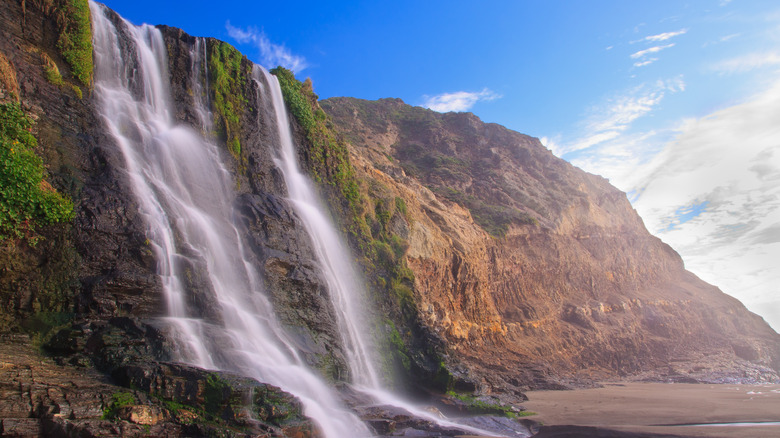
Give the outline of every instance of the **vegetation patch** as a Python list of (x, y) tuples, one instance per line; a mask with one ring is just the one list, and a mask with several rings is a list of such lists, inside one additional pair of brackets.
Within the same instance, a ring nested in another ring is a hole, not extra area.
[(85, 86), (91, 88), (93, 80), (93, 55), (91, 17), (88, 0), (60, 0), (59, 15), (60, 32), (58, 46), (65, 61), (70, 65), (73, 76)]
[(468, 411), (471, 414), (477, 415), (482, 414), (492, 414), (501, 415), (510, 418), (526, 417), (536, 415), (536, 412), (526, 411), (519, 411), (512, 407), (495, 402), (484, 400), (469, 394), (462, 394), (452, 391), (448, 391), (446, 394), (451, 397), (461, 401), (465, 404)]
[(33, 245), (41, 238), (36, 232), (38, 226), (70, 221), (73, 217), (73, 205), (71, 201), (56, 191), (45, 179), (47, 173), (42, 160), (35, 152), (37, 141), (31, 132), (33, 122), (23, 112), (17, 103), (0, 104), (0, 240), (25, 238)]
[(208, 61), (215, 127), (218, 133), (232, 155), (237, 158), (241, 155), (240, 131), (241, 133), (240, 117), (246, 109), (247, 99), (244, 93), (244, 86), (250, 74), (249, 64), (244, 62), (244, 56), (230, 44), (213, 39), (208, 39)]
[(225, 381), (215, 374), (209, 374), (205, 382), (204, 397), (204, 407), (206, 412), (218, 417), (225, 406), (225, 402), (229, 397), (231, 390), (229, 383)]
[(31, 335), (32, 344), (37, 348), (42, 349), (55, 333), (71, 324), (74, 314), (69, 312), (55, 312), (43, 311), (34, 314), (28, 318), (21, 321), (21, 328)]
[(136, 398), (132, 393), (126, 392), (117, 392), (112, 394), (111, 400), (103, 410), (102, 419), (105, 420), (113, 420), (117, 419), (121, 409), (131, 406), (136, 405)]
[[(88, 88), (92, 88), (94, 67), (93, 58), (91, 15), (88, 0), (40, 0), (32, 3), (45, 15), (55, 21), (59, 32), (57, 44), (60, 54), (70, 67), (72, 76), (83, 85)], [(23, 8), (26, 3), (22, 2)]]
[(64, 83), (63, 79), (56, 64), (47, 64), (43, 66), (44, 76), (48, 82), (54, 85), (61, 87)]

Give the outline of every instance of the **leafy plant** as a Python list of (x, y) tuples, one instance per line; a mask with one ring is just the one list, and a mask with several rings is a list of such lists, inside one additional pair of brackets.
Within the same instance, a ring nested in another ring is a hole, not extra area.
[(37, 141), (31, 132), (33, 123), (23, 112), (17, 103), (0, 104), (0, 240), (26, 237), (33, 245), (39, 238), (35, 231), (37, 226), (69, 221), (73, 218), (73, 203), (59, 193), (45, 180), (46, 172), (42, 160), (34, 151), (37, 146)]

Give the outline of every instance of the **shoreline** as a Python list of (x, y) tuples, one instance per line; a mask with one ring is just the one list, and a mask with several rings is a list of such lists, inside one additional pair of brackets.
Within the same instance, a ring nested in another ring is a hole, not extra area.
[[(780, 384), (699, 384), (677, 383), (611, 382), (605, 382), (602, 387), (564, 391), (530, 391), (526, 393), (530, 399), (522, 406), (538, 414), (530, 418), (544, 425), (537, 436), (541, 438), (555, 438), (572, 436), (621, 438), (706, 437), (720, 438), (741, 437), (769, 438), (780, 436), (780, 425), (772, 424), (780, 421)], [(737, 425), (733, 423), (755, 423)], [(714, 423), (722, 424), (715, 428)]]

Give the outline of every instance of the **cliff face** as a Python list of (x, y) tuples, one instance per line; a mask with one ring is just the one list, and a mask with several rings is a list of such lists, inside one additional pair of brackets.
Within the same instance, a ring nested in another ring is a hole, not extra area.
[[(293, 122), (301, 163), (317, 178), (367, 275), (376, 306), (374, 317), (386, 369), (396, 365), (406, 378), (434, 390), (457, 389), (499, 393), (580, 383), (584, 380), (619, 377), (735, 379), (759, 380), (773, 377), (780, 366), (780, 337), (737, 302), (685, 271), (678, 254), (648, 233), (624, 196), (603, 179), (585, 173), (552, 156), (535, 139), (480, 121), (471, 114), (440, 114), (391, 100), (372, 102), (340, 98), (321, 102), (338, 129), (352, 142), (348, 150), (319, 109), (310, 84), (287, 79), (293, 93), (298, 85), (302, 94), (291, 112), (307, 106), (311, 124)], [(38, 245), (22, 239), (0, 240), (0, 348), (3, 352), (0, 433), (17, 436), (65, 433), (201, 436), (237, 429), (262, 436), (313, 436), (318, 432), (302, 415), (300, 404), (274, 387), (249, 379), (169, 362), (173, 345), (159, 317), (166, 314), (162, 285), (142, 213), (129, 182), (123, 156), (106, 130), (89, 80), (69, 64), (57, 41), (63, 27), (62, 9), (86, 5), (84, 0), (56, 0), (48, 2), (5, 1), (0, 8), (0, 102), (15, 101), (36, 121), (33, 131), (48, 172), (47, 184), (73, 199), (75, 218), (69, 223), (41, 227)], [(311, 244), (287, 199), (283, 178), (274, 164), (276, 137), (272, 105), (260, 96), (261, 86), (251, 76), (251, 63), (233, 48), (215, 39), (196, 39), (177, 29), (160, 26), (167, 53), (168, 80), (177, 123), (196, 131), (203, 129), (193, 102), (198, 82), (205, 87), (213, 116), (213, 137), (235, 184), (234, 212), (245, 242), (282, 326), (292, 335), (306, 363), (332, 381), (347, 381), (348, 372), (332, 305)], [(202, 260), (193, 255), (180, 260), (188, 308), (205, 320), (214, 320), (215, 297)], [(389, 424), (402, 418), (367, 408), (361, 415), (374, 425)], [(35, 364), (39, 356), (27, 345), (31, 340), (58, 363)], [(249, 406), (252, 420), (241, 413)]]
[(365, 180), (380, 184), (405, 201), (412, 225), (405, 235), (410, 245), (406, 258), (415, 275), (415, 298), (426, 325), (444, 338), (452, 361), (466, 367), (479, 382), (496, 391), (529, 387), (555, 387), (588, 379), (628, 377), (668, 380), (777, 378), (774, 372), (780, 368), (780, 338), (761, 318), (747, 311), (742, 304), (685, 270), (681, 258), (673, 249), (648, 233), (626, 196), (601, 177), (588, 174), (553, 156), (538, 140), (480, 120), (468, 112), (441, 114), (391, 99), (372, 101), (332, 97), (321, 104), (352, 144), (353, 163)]

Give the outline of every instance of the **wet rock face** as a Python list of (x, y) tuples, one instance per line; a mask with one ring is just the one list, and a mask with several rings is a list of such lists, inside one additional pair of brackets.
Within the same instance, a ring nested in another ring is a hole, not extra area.
[[(138, 215), (138, 209), (123, 175), (121, 155), (99, 128), (102, 122), (95, 113), (89, 90), (83, 90), (84, 98), (79, 98), (70, 86), (77, 83), (69, 77), (69, 70), (56, 48), (57, 31), (54, 22), (33, 5), (10, 1), (0, 6), (0, 51), (9, 62), (18, 82), (18, 96), (24, 110), (36, 119), (35, 134), (53, 186), (74, 200), (76, 216), (71, 226), (60, 226), (44, 232), (59, 242), (55, 247), (44, 245), (40, 248), (26, 248), (15, 258), (28, 260), (28, 264), (71, 274), (52, 289), (47, 279), (12, 289), (16, 295), (10, 299), (19, 315), (23, 316), (33, 311), (64, 311), (73, 304), (79, 312), (104, 315), (119, 314), (156, 315), (162, 307), (159, 281), (155, 274), (155, 263), (145, 243), (144, 226)], [(56, 63), (66, 81), (62, 87), (45, 80), (43, 66), (47, 57)], [(65, 298), (69, 305), (47, 307), (33, 304), (52, 294)], [(68, 266), (54, 267), (52, 260), (59, 260)]]
[[(246, 109), (239, 114), (241, 151), (238, 157), (230, 155), (225, 147), (222, 151), (223, 161), (234, 178), (237, 197), (234, 206), (236, 219), (246, 233), (244, 238), (256, 266), (263, 278), (264, 291), (270, 298), (281, 322), (293, 334), (306, 361), (331, 379), (343, 379), (348, 376), (333, 313), (324, 283), (319, 274), (316, 261), (309, 239), (285, 198), (286, 190), (282, 176), (274, 164), (278, 143), (274, 112), (270, 98), (262, 93), (270, 88), (264, 81), (259, 84), (247, 75), (241, 85), (241, 94), (246, 97)], [(200, 79), (200, 85), (205, 91), (211, 86), (206, 83), (208, 56), (204, 47), (214, 41), (209, 39), (199, 41), (176, 28), (160, 26), (168, 52), (171, 92), (177, 111), (176, 119), (198, 131), (202, 130), (195, 109), (195, 80)], [(213, 301), (213, 294), (202, 286), (194, 285), (192, 297), (202, 297), (194, 306), (201, 310), (209, 308), (209, 296)], [(241, 62), (242, 70), (252, 71), (249, 61), (244, 57)], [(198, 46), (202, 52), (195, 53)], [(192, 59), (200, 55), (201, 60)], [(208, 137), (214, 133), (203, 133)]]
[[(164, 402), (154, 402), (158, 389), (167, 402), (179, 403), (178, 396), (197, 403), (202, 412), (212, 407), (226, 414), (222, 420), (260, 436), (317, 436), (310, 423), (302, 420), (299, 403), (277, 389), (227, 376), (217, 378), (201, 370), (162, 363), (174, 358), (174, 346), (162, 330), (145, 323), (165, 314), (166, 308), (153, 248), (146, 236), (146, 226), (125, 173), (123, 156), (105, 131), (90, 90), (85, 88), (80, 99), (71, 87), (75, 82), (56, 48), (57, 30), (52, 18), (40, 10), (38, 3), (7, 1), (0, 6), (0, 45), (2, 77), (0, 99), (18, 97), (24, 110), (36, 119), (35, 133), (53, 186), (73, 198), (76, 216), (72, 224), (42, 230), (46, 240), (33, 247), (23, 245), (0, 248), (3, 275), (0, 279), (0, 332), (25, 330), (29, 320), (40, 326), (40, 315), (47, 317), (39, 339), (61, 364), (93, 372), (95, 367), (117, 382), (144, 389), (132, 392), (141, 406), (117, 410), (121, 425), (99, 420), (101, 414), (65, 418), (83, 420), (91, 425), (51, 424), (51, 415), (26, 412), (11, 416), (1, 415), (3, 436), (33, 436), (49, 433), (108, 435), (145, 435), (152, 426), (152, 435), (187, 436), (214, 435), (214, 429), (186, 412), (175, 415)], [(223, 158), (236, 183), (235, 218), (246, 227), (245, 241), (280, 316), (281, 321), (293, 334), (305, 360), (332, 379), (346, 378), (346, 368), (326, 291), (317, 270), (310, 244), (285, 199), (284, 183), (273, 162), (276, 129), (267, 108), (240, 113), (242, 154), (236, 158), (225, 152)], [(192, 47), (196, 40), (178, 29), (161, 28), (169, 54), (170, 89), (177, 108), (175, 118), (197, 131), (202, 130), (192, 103)], [(184, 282), (192, 297), (186, 305), (199, 309), (205, 318), (215, 318), (207, 312), (217, 305), (197, 259), (182, 268), (191, 272)], [(75, 405), (103, 412), (117, 386), (84, 389), (93, 382), (74, 388), (72, 393), (91, 393), (89, 400), (70, 395)], [(49, 83), (43, 75), (44, 54), (52, 59), (62, 72), (66, 86)], [(163, 392), (159, 385), (186, 379), (200, 385), (194, 393)], [(226, 399), (207, 407), (200, 392), (210, 381)], [(249, 76), (241, 86), (248, 102), (261, 101), (257, 84)], [(236, 399), (255, 398), (256, 412), (244, 419), (236, 406)], [(56, 401), (43, 400), (41, 406), (56, 406)]]
[[(69, 73), (56, 48), (56, 27), (38, 8), (5, 1), (0, 11), (2, 58), (9, 61), (23, 107), (37, 118), (36, 133), (54, 186), (73, 198), (77, 215), (72, 224), (47, 231), (49, 239), (36, 248), (4, 249), (0, 256), (10, 273), (1, 280), (14, 295), (1, 297), (5, 308), (0, 326), (11, 327), (16, 319), (40, 311), (73, 312), (84, 317), (104, 319), (115, 316), (157, 317), (166, 312), (152, 244), (147, 240), (144, 220), (124, 172), (124, 159), (112, 139), (106, 134), (88, 89), (81, 100), (68, 87), (58, 87), (44, 80), (42, 52), (55, 60), (67, 82)], [(276, 130), (268, 101), (263, 107), (240, 113), (242, 155), (235, 158), (225, 151), (222, 158), (234, 176), (239, 197), (236, 206), (238, 219), (247, 227), (247, 240), (284, 323), (296, 331), (307, 361), (336, 377), (345, 375), (345, 367), (325, 289), (317, 273), (311, 246), (286, 202), (283, 181), (273, 162), (276, 146)], [(193, 58), (196, 39), (175, 28), (161, 27), (168, 52), (170, 88), (178, 120), (198, 131), (202, 130), (194, 106), (194, 78), (206, 79), (204, 72), (194, 72), (198, 65)], [(185, 282), (191, 298), (187, 304), (209, 319), (208, 310), (217, 306), (201, 266), (195, 260), (180, 269), (189, 272)], [(258, 85), (248, 76), (242, 86), (249, 103), (263, 102)], [(57, 273), (63, 273), (55, 291), (45, 290)], [(55, 274), (38, 274), (40, 265)], [(250, 62), (244, 58), (242, 62), (247, 69)]]
[(411, 219), (407, 260), (416, 277), (415, 298), (426, 325), (444, 338), (451, 357), (469, 370), (486, 390), (502, 391), (529, 387), (554, 388), (600, 379), (637, 376), (659, 380), (688, 375), (700, 380), (744, 379), (776, 379), (780, 363), (780, 337), (757, 316), (747, 311), (740, 303), (686, 271), (678, 254), (648, 232), (624, 195), (599, 176), (590, 175), (553, 156), (537, 140), (492, 124), (485, 124), (471, 114), (443, 114), (409, 106), (394, 98), (371, 102), (348, 98), (332, 98), (321, 102), (340, 130), (351, 140), (354, 163), (364, 179), (381, 182), (393, 195), (404, 199)]

